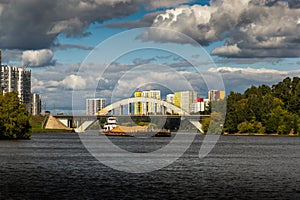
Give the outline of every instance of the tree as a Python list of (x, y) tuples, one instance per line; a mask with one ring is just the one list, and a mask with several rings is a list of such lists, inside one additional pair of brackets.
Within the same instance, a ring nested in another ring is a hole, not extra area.
[(238, 93), (235, 93), (231, 91), (227, 98), (227, 108), (226, 119), (224, 127), (225, 131), (226, 131), (230, 133), (234, 133), (238, 131), (237, 129), (237, 125), (242, 121), (240, 105), (242, 102), (240, 102), (243, 98), (242, 94)]
[(15, 93), (7, 93), (4, 95), (0, 95), (0, 128), (1, 132), (0, 134), (0, 138), (5, 139), (30, 138), (31, 134), (31, 126), (29, 120), (29, 114), (24, 104), (21, 104), (17, 94)]
[(287, 77), (281, 82), (272, 86), (272, 90), (268, 85), (253, 86), (248, 89), (242, 94), (231, 92), (227, 99), (227, 113), (225, 125), (225, 129), (228, 133), (245, 132), (250, 133), (254, 131), (256, 132), (275, 133), (281, 134), (298, 133), (300, 109), (300, 78), (298, 77), (291, 78)]
[(298, 134), (298, 118), (300, 118), (296, 115), (294, 115), (293, 128), (294, 134)]
[(201, 123), (203, 132), (206, 134), (209, 128), (210, 123), (211, 119), (209, 118), (204, 118)]
[(224, 119), (222, 115), (222, 113), (216, 112), (212, 112), (209, 118), (207, 118), (203, 119), (201, 123), (202, 125), (202, 129), (205, 134), (221, 134), (223, 130), (223, 123)]
[(250, 122), (248, 121), (241, 122), (238, 126), (239, 127), (237, 127), (240, 133), (264, 133), (265, 130), (264, 129), (262, 123), (255, 120), (255, 118), (253, 118)]
[(296, 114), (300, 114), (300, 78), (296, 77), (294, 77), (292, 83), (291, 93), (290, 102), (288, 108), (289, 111)]
[(266, 122), (265, 120), (266, 133), (272, 133), (285, 134), (289, 134), (293, 128), (294, 117), (291, 113), (279, 106), (278, 107), (274, 109), (269, 113)]

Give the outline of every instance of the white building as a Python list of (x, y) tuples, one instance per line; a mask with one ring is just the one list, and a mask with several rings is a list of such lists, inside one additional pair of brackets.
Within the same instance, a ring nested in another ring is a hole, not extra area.
[(21, 67), (10, 66), (6, 65), (2, 65), (1, 60), (2, 55), (1, 54), (1, 49), (0, 52), (0, 91), (4, 94), (10, 92), (15, 92), (17, 93), (21, 103), (25, 104), (29, 112), (34, 115), (42, 113), (41, 112), (41, 96), (37, 94), (31, 94), (31, 71), (32, 70)]
[(16, 92), (18, 95), (20, 99), (21, 103), (24, 103), (29, 111), (31, 110), (31, 70), (23, 68), (20, 68), (12, 66), (1, 65), (0, 72), (0, 91), (2, 91), (2, 93), (12, 92)]
[(204, 112), (206, 107), (207, 107), (208, 103), (209, 103), (209, 99), (205, 99), (197, 98), (197, 102), (195, 103), (194, 104), (193, 110), (192, 112), (196, 113), (200, 112)]
[(86, 99), (86, 115), (95, 115), (97, 112), (105, 107), (105, 102), (107, 101), (103, 98), (92, 98), (90, 99)]
[(41, 114), (41, 106), (42, 108), (41, 101), (41, 95), (37, 94), (33, 93), (35, 94), (32, 94), (31, 109), (31, 114), (33, 115), (37, 115)]
[[(161, 113), (161, 107), (155, 103), (148, 102), (146, 103), (142, 103), (142, 114), (154, 114)], [(160, 100), (161, 98), (161, 91), (159, 90), (150, 90), (146, 91), (142, 91), (142, 97), (151, 98)]]

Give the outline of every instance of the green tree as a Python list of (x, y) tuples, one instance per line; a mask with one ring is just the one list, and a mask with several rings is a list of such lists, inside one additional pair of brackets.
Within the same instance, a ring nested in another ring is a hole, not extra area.
[(255, 118), (253, 118), (250, 122), (248, 121), (241, 122), (238, 126), (239, 127), (237, 127), (240, 133), (264, 133), (265, 130), (264, 129), (262, 123), (255, 120)]
[(272, 86), (272, 88), (266, 85), (257, 86), (253, 86), (248, 89), (242, 94), (231, 92), (227, 99), (227, 113), (225, 125), (225, 129), (228, 133), (245, 132), (256, 132), (277, 133), (281, 134), (298, 133), (300, 110), (300, 78), (298, 77), (291, 78), (287, 77), (281, 82)]
[(207, 118), (203, 119), (201, 123), (203, 132), (206, 134), (219, 134), (223, 132), (223, 123), (224, 121), (223, 114), (218, 112), (212, 112), (209, 118)]
[(242, 104), (241, 100), (243, 99), (243, 95), (239, 93), (235, 93), (231, 91), (227, 98), (227, 108), (226, 119), (224, 127), (225, 131), (230, 133), (234, 133), (238, 131), (237, 126), (242, 120), (242, 112), (240, 108), (240, 104)]
[(298, 115), (294, 115), (293, 128), (294, 134), (298, 134), (298, 120), (299, 122), (298, 118), (299, 119)]
[(204, 118), (201, 123), (203, 132), (206, 134), (209, 128), (210, 122), (211, 121), (210, 117), (208, 118)]
[(290, 101), (288, 105), (288, 110), (291, 112), (299, 115), (300, 113), (300, 78), (298, 77), (294, 77), (292, 83), (291, 92), (291, 96), (289, 101)]
[(17, 94), (15, 93), (7, 93), (4, 95), (0, 95), (0, 128), (1, 132), (0, 134), (0, 138), (5, 139), (27, 138), (31, 137), (31, 126), (29, 120), (30, 119), (29, 114), (24, 104), (21, 104)]
[(294, 117), (292, 113), (291, 113), (279, 106), (278, 107), (274, 109), (270, 112), (266, 121), (265, 122), (266, 132), (269, 133), (288, 134), (290, 133), (293, 128)]

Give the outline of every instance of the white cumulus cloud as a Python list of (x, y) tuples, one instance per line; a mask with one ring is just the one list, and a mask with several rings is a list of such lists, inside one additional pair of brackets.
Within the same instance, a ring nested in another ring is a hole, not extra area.
[(63, 81), (62, 79), (62, 84), (65, 88), (70, 89), (84, 89), (86, 86), (86, 82), (81, 76), (73, 75), (74, 74), (67, 76)]
[[(176, 8), (167, 10), (157, 15), (153, 22), (152, 27), (164, 28), (183, 33), (187, 35), (203, 45), (208, 45), (214, 42), (221, 41), (225, 41), (224, 45), (214, 50), (212, 54), (227, 57), (300, 57), (300, 42), (299, 38), (300, 28), (299, 24), (300, 8), (294, 3), (277, 0), (213, 0), (210, 6), (193, 5), (191, 6), (180, 6)], [(177, 38), (170, 32), (164, 31), (163, 33), (155, 31), (150, 31), (142, 35), (142, 40), (152, 40), (160, 42), (172, 42), (181, 43), (188, 42)]]
[(22, 57), (22, 64), (23, 66), (36, 67), (44, 66), (48, 65), (53, 64), (53, 59), (52, 61), (53, 55), (53, 54), (52, 50), (48, 49), (43, 49), (39, 50), (28, 50), (23, 52)]
[(231, 45), (218, 47), (214, 49), (211, 53), (213, 55), (224, 55), (222, 56), (238, 55), (241, 51), (241, 50), (237, 45), (236, 43), (235, 45)]

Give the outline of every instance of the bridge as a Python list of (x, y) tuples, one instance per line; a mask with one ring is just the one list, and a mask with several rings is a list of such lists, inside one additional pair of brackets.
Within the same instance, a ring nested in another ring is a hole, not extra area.
[(150, 103), (156, 105), (156, 107), (160, 107), (162, 109), (160, 109), (163, 114), (166, 114), (166, 111), (169, 110), (174, 111), (174, 112), (179, 114), (180, 115), (185, 115), (189, 116), (190, 114), (182, 109), (168, 102), (162, 100), (150, 98), (142, 97), (133, 97), (135, 98), (130, 98), (121, 100), (113, 103), (100, 110), (97, 114), (98, 115), (103, 116), (101, 115), (105, 115), (109, 112), (115, 109), (119, 109), (120, 110), (120, 114), (123, 114), (124, 112), (124, 108), (127, 106), (129, 114), (131, 114), (131, 105), (135, 103)]
[[(91, 116), (68, 116), (62, 115), (54, 116), (60, 119), (64, 124), (71, 125), (70, 120), (74, 120), (76, 124), (75, 132), (80, 133), (84, 132), (92, 125), (98, 120), (102, 117), (105, 117), (109, 115), (113, 115), (117, 109), (119, 112), (119, 116), (125, 116), (127, 110), (127, 116), (134, 116), (132, 113), (132, 105), (136, 103), (150, 103), (156, 106), (160, 111), (160, 115), (146, 115), (144, 116), (163, 117), (180, 117), (181, 120), (186, 119), (198, 129), (203, 134), (201, 123), (199, 122), (200, 118), (207, 117), (210, 115), (192, 115), (184, 110), (172, 104), (162, 100), (150, 98), (142, 97), (136, 97), (132, 98), (129, 98), (118, 101), (111, 104), (107, 106)], [(167, 111), (171, 111), (171, 113), (176, 113), (176, 115), (167, 115)], [(65, 122), (62, 121), (65, 120)]]

